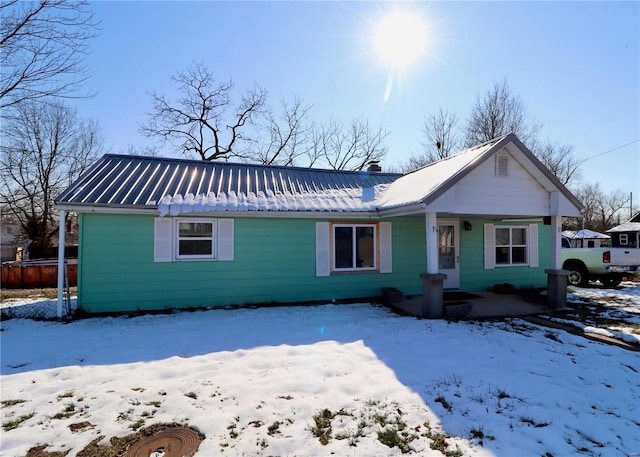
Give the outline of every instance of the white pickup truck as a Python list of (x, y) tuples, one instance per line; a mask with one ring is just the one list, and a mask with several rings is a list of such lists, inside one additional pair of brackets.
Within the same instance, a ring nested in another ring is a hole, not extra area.
[(571, 285), (582, 287), (586, 286), (590, 280), (597, 280), (603, 285), (607, 287), (615, 287), (622, 281), (624, 277), (632, 276), (638, 272), (638, 266), (620, 265), (612, 264), (611, 259), (611, 248), (606, 247), (602, 248), (573, 248), (567, 238), (563, 237), (561, 254), (562, 264), (562, 268), (569, 271), (568, 282)]

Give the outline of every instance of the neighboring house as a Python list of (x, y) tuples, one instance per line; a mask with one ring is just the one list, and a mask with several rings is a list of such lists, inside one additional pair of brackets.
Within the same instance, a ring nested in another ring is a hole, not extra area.
[(472, 291), (507, 282), (520, 287), (549, 287), (549, 305), (562, 308), (566, 299), (566, 278), (560, 264), (561, 228), (562, 216), (579, 216), (582, 205), (512, 133), (404, 175), (370, 171), (355, 172), (113, 155), (106, 155), (55, 200), (63, 218), (67, 212), (79, 212), (80, 236), (79, 242), (78, 305), (87, 312), (112, 312), (276, 302), (325, 301), (379, 296), (381, 287), (396, 287), (406, 294), (423, 295), (423, 316), (442, 317), (442, 289)]
[(566, 238), (572, 248), (590, 248), (609, 247), (611, 244), (611, 237), (608, 235), (586, 229), (582, 229), (578, 231), (568, 230), (562, 231), (562, 236)]
[(21, 236), (21, 228), (20, 224), (8, 218), (3, 217), (0, 226), (0, 261), (10, 261), (21, 260), (20, 255), (24, 250), (24, 243)]
[(631, 265), (636, 267), (640, 266), (640, 211), (628, 221), (624, 223), (612, 228), (606, 231), (611, 235), (611, 247), (612, 263), (620, 265)]

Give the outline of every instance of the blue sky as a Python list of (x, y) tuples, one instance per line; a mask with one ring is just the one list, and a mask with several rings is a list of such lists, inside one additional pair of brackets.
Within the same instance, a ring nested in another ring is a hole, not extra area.
[[(512, 90), (527, 104), (530, 116), (544, 124), (540, 136), (574, 146), (577, 158), (586, 159), (624, 145), (632, 143), (583, 163), (584, 182), (599, 182), (606, 191), (633, 192), (636, 203), (640, 200), (640, 2), (149, 2), (103, 2), (92, 3), (102, 29), (89, 60), (94, 74), (89, 84), (98, 95), (77, 105), (82, 115), (100, 121), (109, 153), (125, 152), (129, 144), (140, 148), (154, 143), (137, 132), (150, 106), (149, 91), (176, 95), (170, 76), (189, 67), (193, 61), (203, 62), (221, 80), (232, 78), (237, 89), (246, 89), (256, 82), (268, 90), (271, 104), (275, 106), (280, 96), (290, 100), (296, 95), (312, 106), (312, 118), (324, 122), (331, 117), (344, 122), (363, 116), (391, 131), (384, 165), (396, 165), (420, 149), (423, 118), (443, 107), (465, 118), (479, 94), (483, 94), (496, 82), (506, 78)], [(425, 21), (428, 37), (427, 54), (395, 78), (389, 98), (385, 101), (384, 94), (390, 71), (374, 51), (371, 35), (381, 17), (396, 9), (408, 9)]]

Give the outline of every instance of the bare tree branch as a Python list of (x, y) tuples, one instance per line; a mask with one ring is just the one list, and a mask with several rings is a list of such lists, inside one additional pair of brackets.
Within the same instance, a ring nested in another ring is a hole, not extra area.
[(15, 106), (15, 115), (5, 123), (0, 149), (0, 204), (9, 209), (20, 223), (25, 234), (31, 242), (30, 250), (34, 255), (46, 253), (51, 245), (51, 237), (57, 232), (57, 225), (53, 213), (53, 198), (79, 176), (100, 151), (102, 147), (102, 139), (96, 123), (79, 119), (76, 111), (56, 102), (24, 102)]
[(385, 144), (388, 132), (381, 127), (375, 129), (370, 126), (368, 120), (360, 118), (352, 120), (347, 129), (331, 119), (328, 123), (317, 126), (313, 136), (313, 142), (309, 156), (312, 165), (320, 160), (326, 163), (330, 168), (338, 170), (362, 170), (371, 161), (379, 161), (388, 153)]
[(477, 97), (475, 104), (467, 120), (465, 136), (465, 144), (467, 148), (513, 132), (527, 146), (536, 136), (542, 125), (529, 117), (525, 103), (517, 96), (512, 94), (506, 79), (496, 84), (481, 97)]
[(245, 152), (239, 144), (248, 140), (244, 133), (247, 124), (253, 124), (258, 115), (262, 114), (266, 101), (266, 91), (258, 85), (241, 95), (238, 103), (234, 106), (231, 92), (234, 86), (231, 81), (217, 82), (212, 74), (203, 63), (195, 63), (185, 72), (177, 73), (172, 79), (176, 84), (181, 96), (173, 102), (161, 94), (151, 93), (152, 110), (147, 114), (148, 121), (140, 126), (140, 130), (145, 136), (158, 138), (164, 143), (171, 143), (182, 153), (194, 153), (202, 160), (228, 159), (233, 156), (241, 156)]
[(249, 153), (246, 158), (259, 163), (270, 165), (299, 165), (298, 160), (308, 154), (312, 143), (311, 139), (313, 125), (306, 120), (310, 111), (310, 106), (304, 104), (300, 98), (296, 97), (291, 104), (282, 97), (280, 101), (281, 107), (281, 112), (278, 116), (271, 110), (265, 110), (265, 119), (259, 129), (261, 134), (256, 144), (256, 150)]
[(601, 188), (599, 183), (584, 185), (573, 192), (583, 204), (585, 208), (584, 212), (581, 218), (577, 218), (572, 221), (573, 227), (577, 229), (585, 228), (599, 232), (603, 232), (620, 223), (620, 215), (626, 210), (629, 203), (629, 195), (625, 194), (618, 190), (607, 194)]
[(6, 110), (26, 101), (47, 100), (54, 98), (87, 97), (88, 93), (79, 93), (80, 88), (90, 76), (89, 67), (83, 63), (84, 56), (89, 53), (89, 42), (96, 34), (97, 23), (88, 1), (56, 0), (19, 1), (11, 0), (0, 0), (0, 65), (2, 69), (2, 80), (0, 84), (0, 106), (3, 118), (11, 115), (11, 110)]
[(581, 163), (573, 154), (573, 145), (563, 145), (555, 143), (548, 139), (544, 144), (539, 145), (535, 142), (531, 145), (532, 150), (541, 162), (559, 179), (562, 184), (566, 186), (575, 181), (579, 180), (580, 176), (580, 169)]

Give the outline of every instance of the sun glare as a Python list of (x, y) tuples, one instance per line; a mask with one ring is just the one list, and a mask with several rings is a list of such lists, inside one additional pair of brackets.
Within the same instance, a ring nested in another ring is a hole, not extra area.
[(426, 31), (425, 26), (420, 16), (407, 11), (400, 11), (398, 10), (391, 13), (381, 19), (376, 28), (374, 36), (374, 43), (376, 51), (379, 57), (383, 62), (397, 70), (403, 70), (424, 55), (426, 50)]

